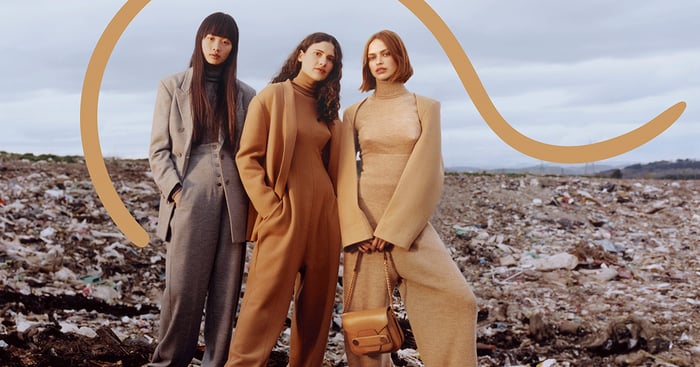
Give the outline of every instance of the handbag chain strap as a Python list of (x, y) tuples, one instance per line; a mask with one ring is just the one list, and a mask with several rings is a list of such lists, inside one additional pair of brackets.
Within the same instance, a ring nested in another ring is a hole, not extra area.
[[(363, 252), (359, 252), (353, 271), (353, 275), (351, 281), (348, 291), (345, 293), (344, 300), (343, 308), (344, 312), (347, 311), (352, 299), (357, 277), (360, 267), (361, 259), (362, 261)], [(391, 252), (383, 251), (384, 259), (383, 263), (387, 290), (390, 301), (393, 294), (392, 290), (392, 286), (389, 273), (389, 266), (388, 261), (391, 261), (392, 265), (396, 270), (395, 265)]]

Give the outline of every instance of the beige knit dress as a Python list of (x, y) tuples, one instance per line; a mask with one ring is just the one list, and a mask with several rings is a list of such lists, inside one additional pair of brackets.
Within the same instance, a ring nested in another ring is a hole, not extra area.
[[(401, 84), (378, 82), (376, 92), (359, 105), (352, 105), (344, 115), (338, 195), (343, 243), (346, 249), (344, 260), (344, 281), (349, 282), (359, 253), (352, 250), (355, 243), (377, 236), (395, 245), (392, 252), (397, 269), (391, 274), (394, 281), (401, 279), (399, 287), (416, 340), (421, 357), (427, 367), (467, 367), (476, 365), (476, 299), (436, 232), (427, 219), (432, 212), (441, 188), (442, 164), (439, 152), (439, 104), (435, 101), (413, 95)], [(349, 311), (379, 307), (389, 302), (384, 282), (383, 257), (381, 253), (364, 254)], [(347, 360), (350, 367), (391, 367), (390, 355), (354, 356), (346, 345)], [(418, 98), (428, 102), (430, 111), (423, 122), (419, 118)], [(361, 167), (357, 176), (351, 168), (356, 151), (359, 151)], [(403, 206), (415, 205), (415, 210), (394, 209)], [(426, 172), (414, 172), (415, 167), (421, 167)], [(351, 147), (354, 137), (356, 147)], [(425, 154), (425, 159), (415, 154)]]

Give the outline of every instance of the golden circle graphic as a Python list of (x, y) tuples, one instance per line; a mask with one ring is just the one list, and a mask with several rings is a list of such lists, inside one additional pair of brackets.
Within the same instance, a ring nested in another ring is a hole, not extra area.
[(148, 0), (128, 0), (110, 22), (100, 37), (89, 62), (86, 72), (81, 95), (80, 118), (81, 137), (86, 165), (95, 189), (106, 210), (117, 226), (129, 240), (138, 246), (143, 247), (149, 243), (149, 236), (147, 232), (135, 219), (127, 209), (116, 191), (108, 174), (100, 146), (97, 124), (99, 90), (106, 65), (114, 47), (123, 32), (131, 21), (148, 2)]
[[(592, 144), (573, 146), (552, 145), (534, 140), (522, 134), (515, 129), (501, 116), (485, 90), (467, 55), (452, 32), (439, 15), (423, 0), (398, 0), (407, 8), (430, 30), (447, 55), (472, 101), (486, 123), (502, 140), (513, 148), (524, 154), (540, 160), (561, 163), (586, 163), (610, 158), (630, 151), (650, 141), (676, 122), (685, 109), (686, 102), (678, 102), (638, 128), (613, 138)], [(100, 85), (108, 59), (121, 35), (133, 18), (148, 4), (149, 0), (128, 0), (110, 22), (101, 36), (93, 52), (86, 72), (81, 95), (80, 120), (81, 135), (86, 165), (96, 191), (111, 218), (128, 239), (136, 245), (142, 247), (148, 244), (149, 236), (145, 229), (136, 221), (119, 197), (108, 174), (100, 147), (97, 125), (97, 110)]]

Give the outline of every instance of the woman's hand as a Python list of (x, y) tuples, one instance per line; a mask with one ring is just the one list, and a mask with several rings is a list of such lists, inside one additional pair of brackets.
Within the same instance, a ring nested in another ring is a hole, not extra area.
[(388, 242), (387, 241), (377, 237), (375, 237), (371, 240), (369, 240), (359, 244), (358, 246), (358, 250), (364, 253), (371, 253), (374, 251), (390, 251), (393, 245)]
[(183, 189), (179, 189), (179, 190), (175, 192), (172, 196), (173, 201), (177, 207), (177, 205), (181, 196), (182, 190)]

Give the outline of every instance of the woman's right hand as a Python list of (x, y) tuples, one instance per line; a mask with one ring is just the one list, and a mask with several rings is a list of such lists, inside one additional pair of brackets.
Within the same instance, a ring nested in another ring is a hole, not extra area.
[(358, 245), (358, 250), (364, 253), (371, 253), (374, 251), (382, 252), (380, 251), (390, 251), (393, 246), (387, 241), (377, 237), (375, 237), (371, 240), (368, 240)]
[(182, 189), (177, 190), (172, 196), (173, 201), (175, 204), (177, 206), (179, 202), (180, 196), (181, 198)]

